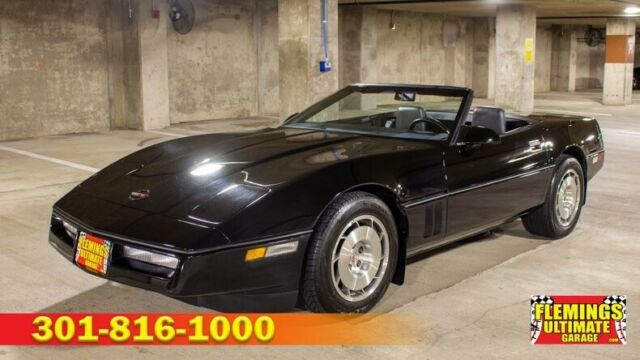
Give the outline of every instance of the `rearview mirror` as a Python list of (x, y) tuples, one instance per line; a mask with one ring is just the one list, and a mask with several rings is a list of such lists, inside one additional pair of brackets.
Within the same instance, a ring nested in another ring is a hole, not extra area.
[(476, 127), (464, 126), (462, 130), (462, 143), (468, 145), (491, 144), (499, 144), (501, 141), (500, 136), (494, 131), (488, 128), (480, 127)]
[(416, 98), (416, 94), (415, 92), (401, 91), (397, 91), (394, 96), (394, 100), (398, 101), (407, 102), (415, 102)]

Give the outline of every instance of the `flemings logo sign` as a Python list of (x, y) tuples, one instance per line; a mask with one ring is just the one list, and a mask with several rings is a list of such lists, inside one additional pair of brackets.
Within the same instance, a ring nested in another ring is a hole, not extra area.
[(537, 295), (531, 297), (531, 344), (614, 344), (621, 345), (627, 343), (626, 330), (626, 296), (614, 295), (599, 295), (557, 296)]

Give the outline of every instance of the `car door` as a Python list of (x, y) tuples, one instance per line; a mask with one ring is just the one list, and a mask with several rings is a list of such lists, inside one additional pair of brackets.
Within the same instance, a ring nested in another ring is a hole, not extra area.
[(549, 176), (548, 158), (544, 146), (544, 140), (537, 128), (531, 124), (506, 133), (502, 135), (500, 143), (496, 144), (466, 145), (452, 144), (445, 151), (445, 166), (448, 193), (447, 208), (447, 237), (460, 237), (483, 231), (513, 217), (526, 210), (542, 203)]

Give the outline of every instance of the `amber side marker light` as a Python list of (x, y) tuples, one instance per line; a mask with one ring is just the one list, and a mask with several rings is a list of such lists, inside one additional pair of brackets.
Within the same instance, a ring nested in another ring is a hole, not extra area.
[(246, 262), (251, 261), (258, 260), (263, 258), (276, 256), (291, 253), (296, 251), (298, 247), (298, 241), (294, 241), (285, 243), (273, 245), (266, 247), (262, 247), (251, 249), (246, 252), (245, 259)]
[(266, 247), (259, 247), (261, 248), (256, 248), (248, 250), (245, 256), (245, 261), (252, 261), (260, 259), (265, 257), (266, 251)]

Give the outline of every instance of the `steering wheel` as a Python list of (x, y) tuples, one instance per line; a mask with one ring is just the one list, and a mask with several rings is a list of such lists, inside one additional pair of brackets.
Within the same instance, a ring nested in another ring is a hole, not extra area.
[(409, 127), (410, 132), (411, 131), (415, 130), (415, 127), (420, 124), (423, 123), (435, 126), (436, 127), (440, 130), (441, 130), (447, 134), (451, 133), (450, 132), (449, 128), (445, 126), (442, 122), (434, 118), (428, 117), (424, 117), (426, 118), (419, 118), (413, 121)]

